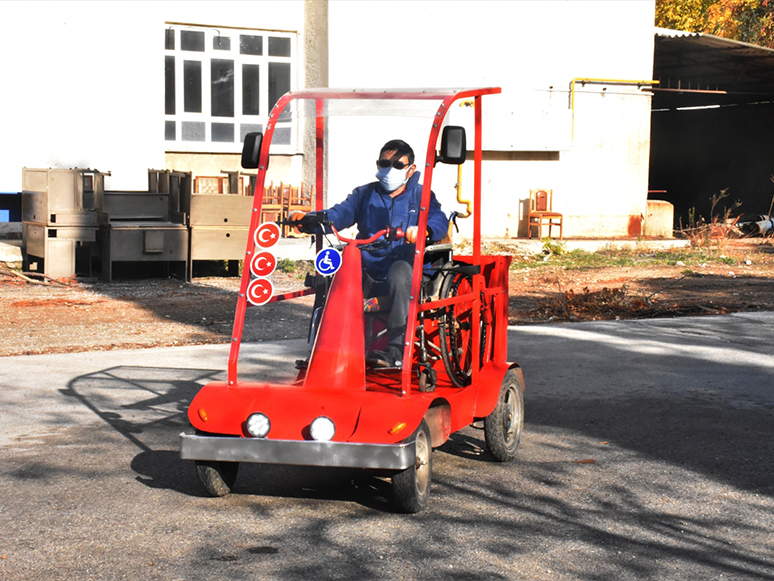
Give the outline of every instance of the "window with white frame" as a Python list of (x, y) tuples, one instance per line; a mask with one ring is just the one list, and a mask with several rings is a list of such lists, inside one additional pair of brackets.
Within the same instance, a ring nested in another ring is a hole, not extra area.
[[(168, 150), (196, 152), (239, 152), (245, 135), (250, 132), (263, 130), (272, 107), (283, 94), (295, 87), (296, 63), (296, 35), (292, 33), (258, 30), (218, 28), (168, 24), (165, 33), (165, 138)], [(295, 131), (291, 121), (276, 125), (273, 144), (291, 147), (295, 146)]]

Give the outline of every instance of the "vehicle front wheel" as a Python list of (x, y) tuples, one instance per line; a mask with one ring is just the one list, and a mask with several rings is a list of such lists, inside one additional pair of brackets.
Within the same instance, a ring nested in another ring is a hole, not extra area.
[(424, 419), (415, 435), (416, 447), (416, 457), (414, 465), (392, 476), (392, 486), (395, 503), (400, 511), (406, 513), (417, 513), (426, 507), (429, 499), (432, 476), (432, 452), (429, 426)]
[(196, 461), (196, 470), (200, 481), (207, 493), (214, 497), (221, 497), (226, 495), (233, 489), (236, 479), (239, 466), (239, 462), (205, 461)]
[(509, 369), (506, 373), (502, 382), (497, 404), (492, 413), (485, 417), (484, 422), (485, 439), (488, 448), (493, 457), (500, 462), (508, 462), (515, 458), (520, 442), (523, 425), (524, 412), (523, 395), (523, 382), (519, 373), (513, 369)]

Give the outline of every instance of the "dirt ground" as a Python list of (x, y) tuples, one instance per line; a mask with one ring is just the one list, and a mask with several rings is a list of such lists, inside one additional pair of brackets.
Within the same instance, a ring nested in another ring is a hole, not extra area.
[[(191, 283), (161, 278), (115, 280), (111, 283), (58, 281), (36, 284), (0, 265), (0, 356), (136, 348), (229, 342), (232, 332), (239, 279), (214, 277), (197, 278)], [(732, 241), (723, 250), (724, 260), (711, 260), (701, 265), (637, 266), (568, 269), (557, 266), (511, 270), (509, 320), (514, 325), (585, 320), (683, 316), (774, 309), (774, 246), (757, 242)], [(306, 337), (313, 298), (306, 297), (247, 309), (244, 339), (248, 341)], [(304, 272), (273, 274), (276, 293), (303, 288)]]

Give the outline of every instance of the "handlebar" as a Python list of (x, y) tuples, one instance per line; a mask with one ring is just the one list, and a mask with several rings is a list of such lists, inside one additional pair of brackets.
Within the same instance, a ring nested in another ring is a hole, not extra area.
[(317, 227), (325, 225), (332, 225), (327, 216), (327, 212), (322, 211), (311, 214), (306, 214), (299, 220), (278, 220), (276, 224), (290, 226), (296, 228), (306, 233), (312, 233)]
[(374, 242), (383, 236), (389, 241), (398, 240), (404, 238), (405, 234), (401, 228), (393, 228), (389, 227), (385, 229), (378, 231), (374, 235), (367, 239), (352, 239), (341, 236), (336, 228), (332, 224), (331, 226), (333, 232), (340, 241), (357, 245), (366, 245)]
[(313, 214), (306, 214), (299, 220), (278, 220), (277, 224), (299, 228), (302, 232), (311, 233), (320, 226), (329, 226), (335, 235), (340, 241), (357, 245), (366, 245), (374, 242), (383, 236), (388, 241), (392, 241), (399, 240), (405, 237), (405, 233), (401, 227), (396, 228), (388, 227), (379, 231), (367, 239), (352, 239), (341, 236), (331, 221), (329, 220), (325, 211), (321, 211)]

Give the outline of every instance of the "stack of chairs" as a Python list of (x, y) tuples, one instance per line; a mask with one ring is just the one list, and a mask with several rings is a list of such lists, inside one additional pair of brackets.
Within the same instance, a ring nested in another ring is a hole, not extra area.
[[(276, 186), (272, 182), (264, 188), (264, 195), (262, 203), (261, 222), (274, 222), (287, 219), (291, 213), (296, 211), (307, 212), (312, 211), (312, 201), (314, 193), (314, 187), (305, 190), (303, 183), (299, 188), (281, 182)], [(282, 226), (282, 237), (294, 236), (288, 227)]]

